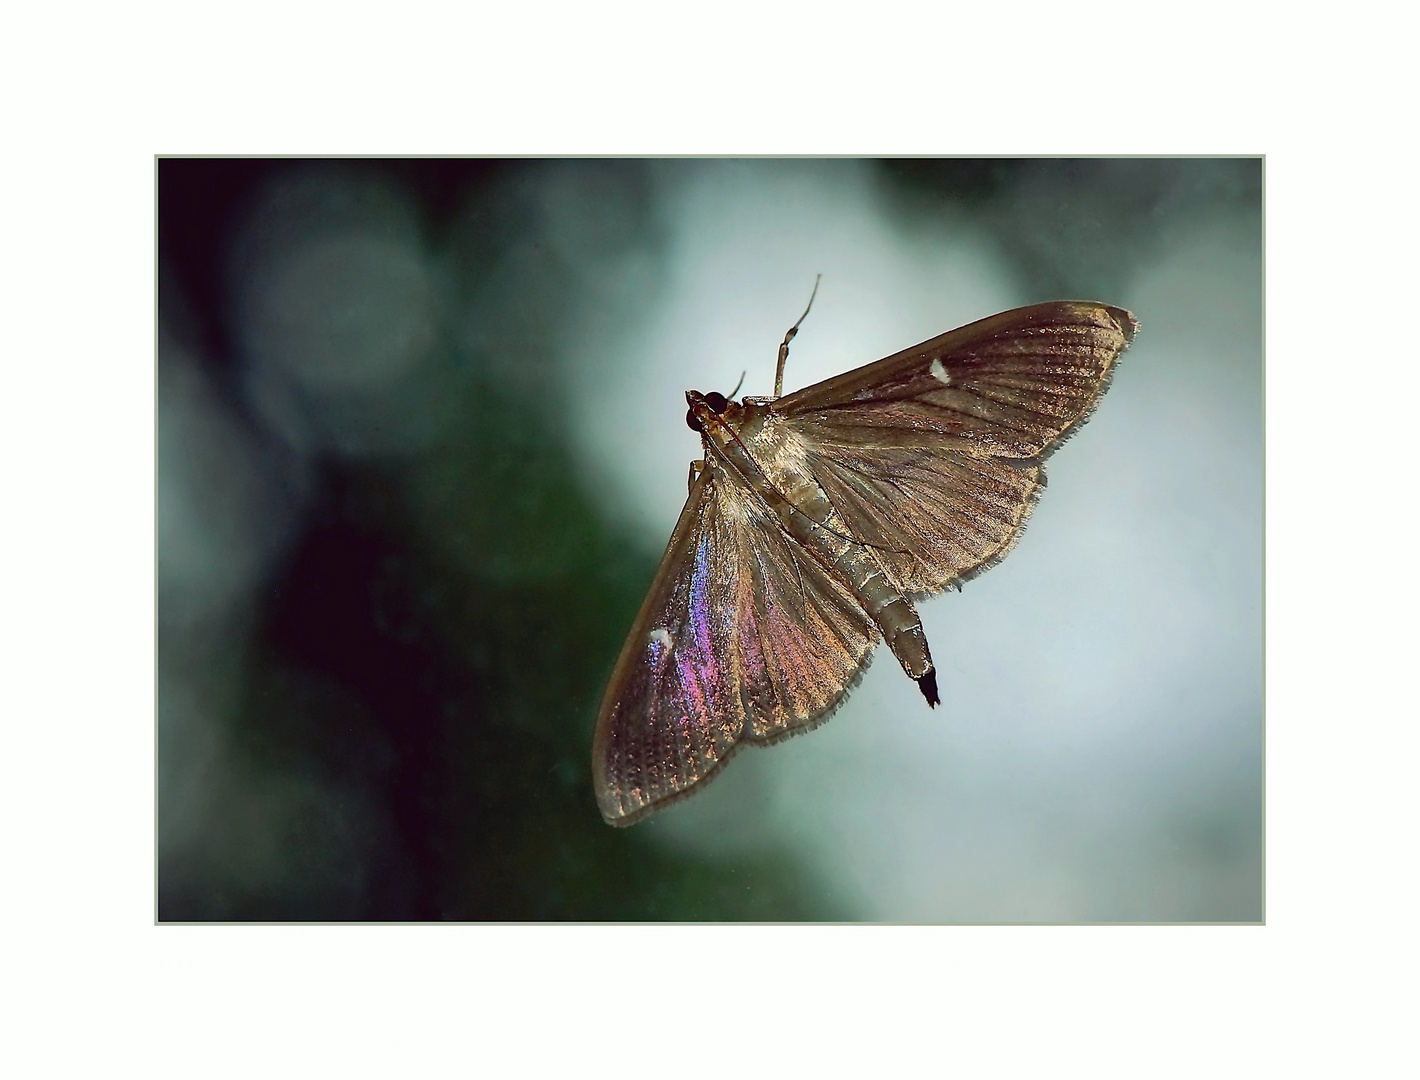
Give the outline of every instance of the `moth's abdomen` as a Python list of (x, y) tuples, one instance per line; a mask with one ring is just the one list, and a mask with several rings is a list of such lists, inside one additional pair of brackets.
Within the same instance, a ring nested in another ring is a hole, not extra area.
[(866, 547), (839, 538), (822, 526), (810, 525), (803, 540), (805, 544), (827, 559), (829, 570), (846, 583), (882, 632), (885, 641), (909, 676), (918, 680), (934, 666), (919, 616), (913, 604), (891, 582), (878, 561)]

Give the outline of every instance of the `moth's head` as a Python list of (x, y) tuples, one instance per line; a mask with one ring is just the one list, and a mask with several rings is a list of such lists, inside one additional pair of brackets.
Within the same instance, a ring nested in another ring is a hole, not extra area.
[(707, 413), (716, 416), (724, 416), (728, 410), (738, 409), (737, 405), (718, 392), (703, 394), (692, 390), (685, 393), (689, 407), (686, 417), (686, 422), (690, 429), (698, 433), (703, 433), (704, 418)]

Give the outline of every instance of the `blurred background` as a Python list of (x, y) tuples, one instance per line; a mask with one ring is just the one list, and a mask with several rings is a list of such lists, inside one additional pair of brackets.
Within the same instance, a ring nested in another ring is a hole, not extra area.
[[(857, 920), (945, 922), (1252, 921), (1262, 918), (1262, 169), (1260, 160), (165, 160), (158, 162), (158, 918), (165, 920)], [(1015, 552), (963, 590), (920, 604), (945, 706), (933, 711), (886, 653), (828, 725), (772, 749), (745, 751), (702, 793), (625, 831), (602, 823), (590, 787), (590, 737), (601, 692), (681, 506), (698, 438), (684, 426), (684, 389), (770, 393), (777, 345), (822, 273), (822, 286), (788, 361), (786, 393), (1010, 306), (1071, 297), (1127, 306), (1142, 326), (1095, 418), (1050, 461), (1050, 486)]]

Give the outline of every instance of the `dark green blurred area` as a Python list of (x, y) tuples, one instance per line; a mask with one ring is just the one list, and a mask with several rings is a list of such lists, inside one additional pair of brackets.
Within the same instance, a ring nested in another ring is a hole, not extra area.
[[(566, 162), (165, 160), (159, 163), (160, 350), (159, 517), (186, 497), (202, 521), (202, 499), (164, 481), (164, 463), (206, 455), (201, 428), (178, 422), (165, 391), (182, 356), (251, 455), (273, 524), (240, 525), (274, 537), (250, 588), (178, 618), (163, 546), (182, 543), (182, 523), (159, 533), (159, 915), (160, 920), (852, 920), (856, 912), (791, 851), (776, 845), (717, 861), (656, 843), (654, 823), (616, 831), (602, 823), (591, 793), (589, 751), (599, 695), (656, 564), (610, 529), (581, 479), (557, 404), (544, 397), (559, 312), (575, 304), (576, 278), (541, 235), (527, 185)], [(338, 453), (333, 439), (300, 444), (274, 436), (253, 400), (232, 291), (241, 287), (241, 230), (260, 191), (294, 174), (375, 180), (416, 207), (421, 241), (451, 283), (428, 370), (408, 394), (396, 387), (371, 421), (375, 449)], [(994, 236), (1033, 296), (1117, 296), (1128, 274), (1188, 227), (1191, 206), (1257, 205), (1262, 187), (1259, 161), (910, 161), (879, 166), (902, 214), (966, 213)], [(645, 162), (578, 163), (611, 208), (592, 244), (658, 250)], [(377, 440), (402, 417), (438, 415), (427, 434), (386, 446)], [(521, 305), (488, 301), (484, 282), (536, 282)], [(474, 339), (457, 329), (463, 312), (477, 311), (482, 329)], [(601, 317), (634, 318), (634, 306)]]

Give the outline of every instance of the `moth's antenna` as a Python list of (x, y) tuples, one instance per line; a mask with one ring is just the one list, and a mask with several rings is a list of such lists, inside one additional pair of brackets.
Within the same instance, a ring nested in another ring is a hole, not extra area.
[(747, 372), (748, 371), (742, 371), (741, 378), (735, 387), (727, 397), (729, 399), (733, 399), (743, 385)]
[(781, 397), (783, 375), (791, 341), (797, 334), (799, 327), (811, 308), (821, 277), (820, 273), (816, 278), (814, 287), (809, 301), (804, 312), (786, 334), (779, 348), (773, 399)]

